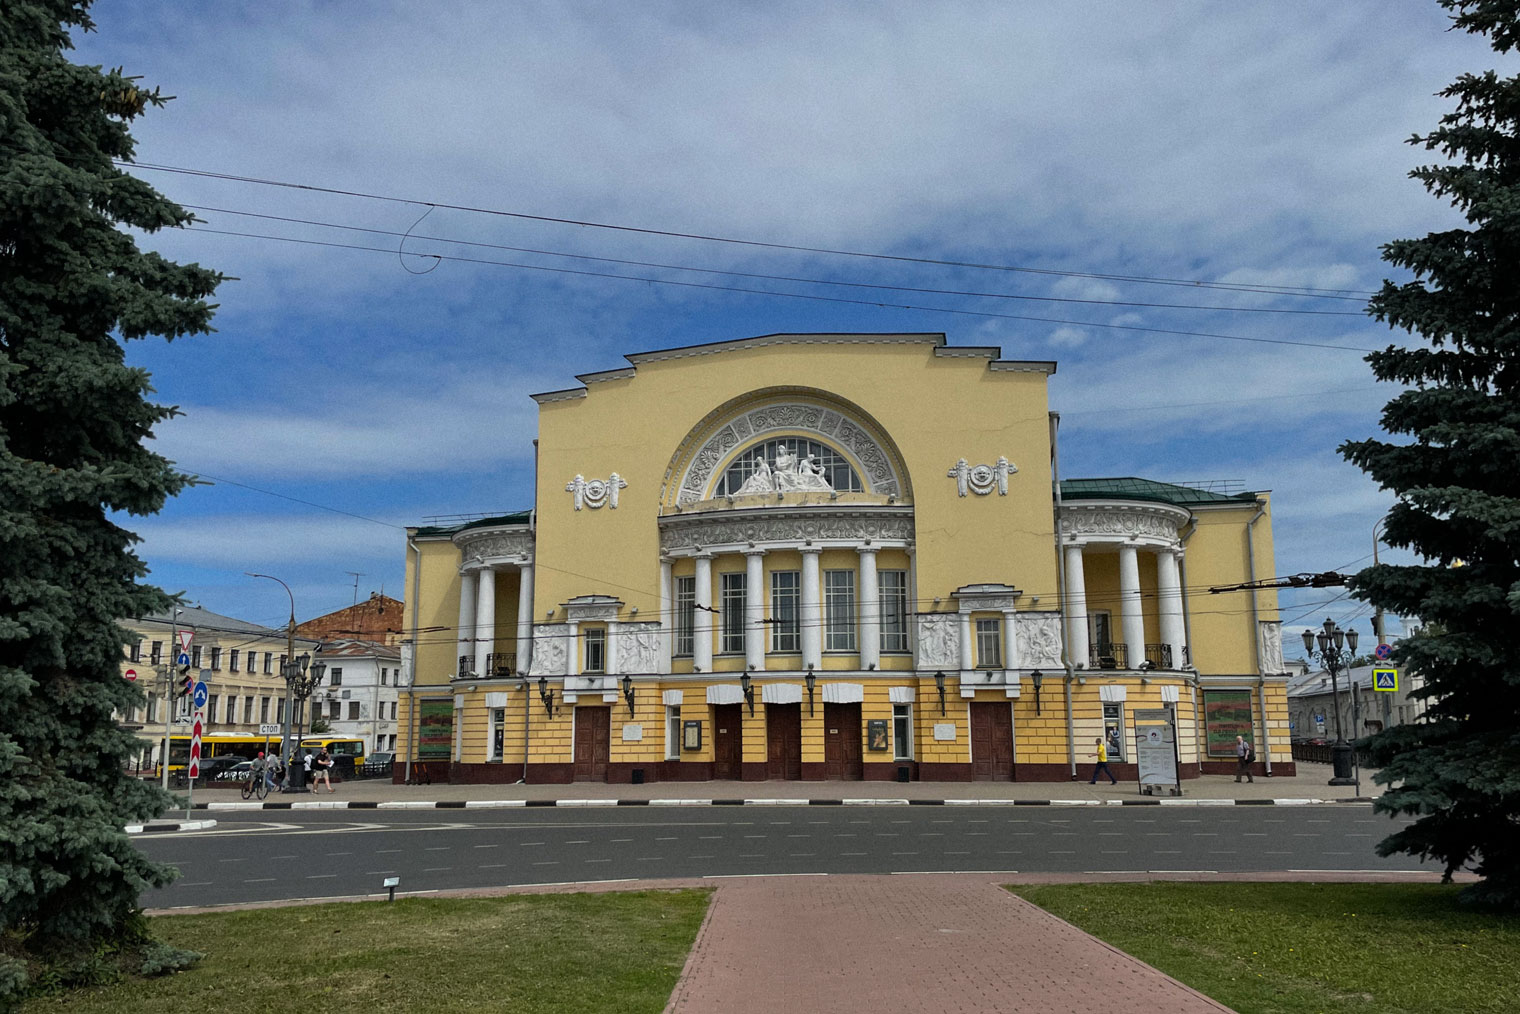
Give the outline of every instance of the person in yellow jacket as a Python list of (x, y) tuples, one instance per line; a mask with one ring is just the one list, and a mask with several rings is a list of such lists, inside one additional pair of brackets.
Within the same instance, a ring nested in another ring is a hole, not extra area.
[(1095, 784), (1099, 774), (1106, 774), (1110, 779), (1111, 784), (1118, 784), (1116, 780), (1108, 766), (1108, 757), (1107, 748), (1102, 738), (1095, 739), (1096, 757), (1096, 765), (1089, 784)]

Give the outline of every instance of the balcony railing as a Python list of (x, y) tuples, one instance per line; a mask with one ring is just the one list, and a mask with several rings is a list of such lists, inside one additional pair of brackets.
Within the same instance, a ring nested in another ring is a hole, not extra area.
[(1147, 643), (1144, 647), (1146, 661), (1156, 668), (1163, 669), (1174, 669), (1172, 644), (1166, 643)]
[(474, 673), (475, 656), (471, 655), (461, 655), (458, 659), (458, 666), (456, 671), (459, 678), (463, 678), (470, 674)]
[(491, 653), (487, 655), (486, 672), (489, 678), (505, 678), (514, 674), (516, 670), (515, 659), (515, 653)]
[(1090, 667), (1100, 669), (1127, 669), (1126, 645), (1121, 643), (1112, 643), (1099, 642), (1090, 644), (1089, 649)]

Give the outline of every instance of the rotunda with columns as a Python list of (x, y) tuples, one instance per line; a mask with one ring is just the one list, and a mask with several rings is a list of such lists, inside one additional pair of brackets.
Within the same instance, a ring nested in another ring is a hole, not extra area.
[(1045, 389), (1056, 364), (1001, 359), (998, 349), (950, 346), (935, 334), (783, 334), (629, 355), (627, 367), (579, 376), (580, 386), (538, 395), (537, 476), (531, 509), (409, 529), (407, 548), (408, 663), (413, 669), (396, 778), (423, 764), (430, 777), (466, 781), (782, 779), (1069, 779), (1088, 774), (1099, 742), (1119, 776), (1157, 782), (1139, 755), (1163, 733), (1174, 747), (1173, 791), (1203, 770), (1232, 768), (1236, 734), (1252, 738), (1262, 766), (1291, 774), (1275, 598), (1252, 592), (1249, 608), (1219, 612), (1205, 586), (1272, 574), (1269, 498), (1130, 478), (1051, 481), (1056, 420)]

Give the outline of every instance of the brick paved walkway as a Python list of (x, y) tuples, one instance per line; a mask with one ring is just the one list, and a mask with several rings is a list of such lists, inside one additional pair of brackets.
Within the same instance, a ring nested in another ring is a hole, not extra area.
[(751, 878), (721, 883), (666, 1014), (851, 1012), (918, 1011), (952, 1014), (979, 1012), (1040, 1012), (1044, 1014), (1134, 1010), (1187, 1014), (1228, 1014), (1229, 1009), (1009, 893), (998, 884), (1008, 876), (921, 875), (886, 877)]

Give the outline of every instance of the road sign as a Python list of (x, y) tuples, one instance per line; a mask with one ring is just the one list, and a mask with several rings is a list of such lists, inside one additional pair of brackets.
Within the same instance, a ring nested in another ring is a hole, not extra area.
[(190, 630), (182, 630), (178, 630), (178, 637), (181, 653), (188, 653), (194, 636), (194, 632)]
[(137, 678), (137, 673), (135, 669), (127, 669), (124, 674), (125, 678), (130, 681), (135, 681)]
[(1392, 649), (1389, 644), (1381, 643), (1374, 648), (1374, 657), (1379, 660), (1388, 660), (1391, 656)]
[(265, 736), (280, 735), (282, 727), (277, 723), (264, 723), (259, 726), (258, 734)]
[(193, 705), (197, 712), (204, 710), (207, 704), (209, 695), (207, 684), (203, 681), (197, 681), (194, 685), (192, 693)]
[(190, 656), (186, 653), (182, 652), (176, 656), (176, 665), (182, 667), (188, 667), (190, 664)]
[(1372, 674), (1374, 691), (1394, 692), (1398, 690), (1398, 670), (1394, 668), (1374, 668)]
[[(192, 779), (199, 777), (201, 753), (201, 738), (203, 730), (203, 716), (201, 711), (197, 710), (193, 720), (188, 771), (188, 776)], [(198, 692), (204, 688), (204, 684), (197, 684)]]

